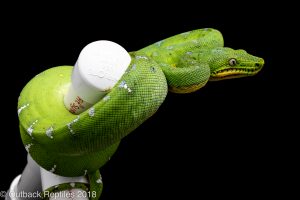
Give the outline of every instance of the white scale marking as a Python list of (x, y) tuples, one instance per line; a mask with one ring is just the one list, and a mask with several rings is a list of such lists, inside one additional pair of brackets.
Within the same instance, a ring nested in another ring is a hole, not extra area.
[(89, 113), (88, 111), (90, 117), (93, 117), (95, 114), (95, 108), (93, 107), (89, 109)]
[(108, 101), (110, 98), (109, 94), (108, 96), (107, 94), (103, 99), (103, 101)]
[(52, 126), (46, 130), (46, 134), (49, 138), (53, 139), (53, 136), (52, 135), (54, 130)]
[(161, 46), (162, 41), (159, 41), (157, 42), (156, 43), (157, 46)]
[(135, 70), (136, 68), (136, 64), (133, 64), (131, 70)]
[(145, 56), (137, 56), (134, 58), (139, 59), (143, 59), (147, 60), (149, 59)]
[(48, 170), (53, 173), (54, 171), (55, 173), (56, 165), (54, 165), (51, 170)]
[(26, 151), (29, 152), (30, 147), (34, 144), (31, 143), (29, 145), (28, 143), (25, 147)]
[(35, 120), (29, 127), (27, 130), (27, 132), (31, 137), (34, 129), (33, 128), (33, 127), (38, 121), (39, 120)]
[(22, 106), (18, 109), (18, 115), (20, 115), (20, 113), (21, 113), (23, 109), (27, 108), (29, 105), (29, 103), (26, 104)]
[(121, 88), (123, 88), (126, 89), (130, 94), (132, 91), (128, 86), (125, 81), (122, 81), (119, 86)]
[(100, 178), (95, 181), (99, 184), (103, 183), (102, 182), (102, 180)]
[(74, 134), (74, 132), (72, 128), (72, 125), (78, 121), (80, 117), (79, 116), (71, 122), (67, 124), (68, 130), (69, 128), (70, 133)]
[(157, 52), (153, 52), (152, 55), (153, 56), (158, 56), (158, 53)]

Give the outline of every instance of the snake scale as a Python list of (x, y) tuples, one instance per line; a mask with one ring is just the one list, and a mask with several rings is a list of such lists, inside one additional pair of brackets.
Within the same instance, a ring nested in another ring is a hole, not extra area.
[[(121, 139), (127, 135), (155, 113), (165, 99), (167, 92), (184, 93), (194, 92), (204, 86), (209, 81), (249, 76), (254, 75), (260, 71), (265, 63), (263, 59), (249, 54), (243, 50), (234, 50), (223, 46), (224, 44), (222, 35), (218, 30), (208, 28), (185, 32), (155, 43), (140, 50), (130, 53), (132, 60), (124, 75), (105, 97), (83, 113), (76, 115), (69, 112), (64, 106), (63, 99), (71, 80), (72, 66), (62, 66), (51, 68), (35, 76), (23, 89), (18, 100), (18, 112), (21, 137), (24, 145), (29, 154), (40, 166), (49, 171), (62, 176), (88, 176), (90, 184), (87, 189), (96, 193), (90, 199), (99, 199), (102, 188), (102, 183), (99, 168), (107, 162), (117, 149)], [(80, 184), (75, 183), (69, 187), (75, 187)], [(55, 191), (58, 186), (51, 190)]]

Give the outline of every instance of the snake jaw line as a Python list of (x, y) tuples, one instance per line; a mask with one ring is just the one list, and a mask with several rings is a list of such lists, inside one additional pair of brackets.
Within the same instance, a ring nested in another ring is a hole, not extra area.
[(229, 75), (243, 75), (243, 74), (247, 75), (256, 74), (258, 71), (258, 69), (249, 68), (241, 69), (234, 68), (232, 69), (227, 69), (221, 70), (215, 73), (214, 75), (218, 77), (223, 77)]
[(230, 68), (222, 69), (212, 73), (211, 74), (210, 80), (220, 80), (227, 79), (238, 78), (248, 76), (252, 76), (257, 74), (262, 68), (263, 64), (261, 65), (259, 65), (259, 67), (238, 68)]

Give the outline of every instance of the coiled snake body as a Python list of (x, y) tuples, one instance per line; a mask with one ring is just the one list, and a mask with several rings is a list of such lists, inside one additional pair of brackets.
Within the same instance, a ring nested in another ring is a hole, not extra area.
[[(63, 99), (71, 80), (72, 66), (62, 66), (49, 69), (34, 77), (23, 89), (18, 102), (18, 112), (20, 124), (20, 129), (22, 140), (27, 151), (38, 164), (45, 169), (61, 176), (79, 176), (88, 175), (90, 184), (89, 189), (97, 193), (91, 199), (98, 199), (101, 193), (102, 185), (100, 174), (98, 169), (106, 163), (115, 152), (122, 138), (127, 135), (155, 113), (166, 97), (168, 90), (177, 93), (186, 93), (196, 91), (205, 85), (208, 80), (219, 80), (254, 75), (261, 69), (264, 63), (263, 59), (251, 55), (242, 50), (235, 50), (223, 47), (223, 38), (219, 31), (212, 29), (200, 29), (177, 35), (153, 44), (136, 52), (131, 52), (132, 61), (126, 72), (121, 79), (110, 91), (105, 97), (88, 110), (78, 115), (71, 114), (64, 106)], [(76, 187), (77, 183), (71, 186)]]

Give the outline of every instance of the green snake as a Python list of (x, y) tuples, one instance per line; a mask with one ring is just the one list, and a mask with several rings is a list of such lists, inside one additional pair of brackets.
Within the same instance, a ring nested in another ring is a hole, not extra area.
[(72, 66), (60, 66), (49, 69), (35, 76), (23, 89), (18, 100), (18, 113), (20, 125), (21, 138), (26, 149), (31, 156), (40, 166), (49, 171), (62, 176), (87, 176), (90, 182), (89, 189), (97, 193), (90, 199), (98, 199), (102, 189), (102, 183), (99, 168), (107, 162), (117, 149), (121, 139), (131, 132), (156, 112), (165, 99), (167, 92), (184, 93), (194, 92), (204, 86), (209, 81), (228, 79), (254, 75), (260, 71), (265, 63), (263, 59), (249, 54), (243, 50), (234, 50), (223, 46), (224, 44), (222, 35), (218, 30), (207, 28), (183, 33), (155, 43), (140, 50), (130, 53), (132, 60), (125, 73), (119, 81), (109, 92), (106, 96), (86, 111), (78, 115), (71, 114), (64, 106), (63, 99), (71, 82)]

